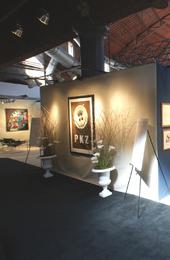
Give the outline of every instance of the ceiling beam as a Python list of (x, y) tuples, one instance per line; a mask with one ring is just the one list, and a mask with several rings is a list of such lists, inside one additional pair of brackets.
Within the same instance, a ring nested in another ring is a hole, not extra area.
[[(14, 4), (12, 9), (8, 8), (9, 3), (4, 2), (5, 7), (0, 11), (0, 35), (1, 39), (0, 56), (0, 66), (6, 66), (18, 62), (52, 48), (76, 36), (73, 29), (78, 25), (86, 26), (92, 24), (107, 24), (118, 20), (131, 14), (152, 6), (160, 8), (163, 8), (167, 6), (167, 0), (121, 0), (117, 1), (109, 0), (100, 0), (96, 1), (86, 0), (61, 0), (59, 6), (58, 1), (54, 0), (43, 1), (39, 0), (35, 1), (31, 0), (27, 1), (20, 1), (20, 7), (16, 9)], [(37, 15), (40, 8), (46, 8), (50, 15), (50, 21), (48, 26), (41, 25), (37, 19)], [(23, 35), (20, 39), (11, 34), (12, 27), (18, 23), (22, 24), (23, 30)], [(2, 12), (6, 9), (6, 13)], [(14, 1), (15, 5), (16, 1)]]

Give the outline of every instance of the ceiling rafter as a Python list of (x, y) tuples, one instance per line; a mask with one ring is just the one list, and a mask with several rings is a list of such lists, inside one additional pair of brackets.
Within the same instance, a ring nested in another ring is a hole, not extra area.
[[(169, 65), (170, 65), (170, 55), (169, 57), (170, 51), (170, 39), (161, 41), (159, 41), (152, 46), (148, 44), (143, 45), (139, 47), (135, 47), (132, 51), (132, 49), (127, 52), (126, 54), (116, 58), (117, 60), (118, 61), (123, 63), (127, 65), (125, 66), (133, 66), (141, 64), (141, 60), (142, 60), (142, 64), (146, 64), (157, 60), (158, 61), (164, 64)], [(159, 52), (159, 56), (157, 53), (158, 50), (162, 50)]]
[(143, 19), (143, 11), (140, 12), (136, 14), (135, 15), (136, 19), (137, 19), (141, 26), (141, 28), (145, 28), (146, 27), (144, 22)]
[[(160, 26), (159, 23), (157, 28), (155, 24), (155, 26), (154, 29), (154, 33), (158, 36), (162, 38), (166, 38), (165, 37), (159, 30), (159, 34), (157, 30), (155, 30), (156, 29), (158, 29), (162, 26), (166, 24), (166, 19), (167, 21), (168, 17), (170, 17), (170, 16), (169, 16), (165, 17), (165, 19), (162, 19), (158, 22), (160, 22)], [(159, 20), (160, 18), (158, 14), (154, 8), (151, 9), (157, 20)]]
[(165, 43), (164, 45), (162, 41), (161, 44), (161, 45), (157, 47), (156, 53), (158, 53), (157, 56), (158, 59), (160, 59), (162, 55), (164, 55), (170, 43), (169, 41), (165, 41)]
[(116, 56), (120, 56), (127, 52), (127, 49), (131, 47), (132, 46), (137, 44), (137, 42), (142, 40), (147, 36), (148, 36), (149, 33), (152, 33), (152, 30), (155, 29), (160, 28), (162, 25), (161, 21), (165, 20), (168, 17), (170, 17), (170, 13), (169, 13), (165, 15), (164, 15), (156, 21), (150, 25), (144, 30), (136, 35), (136, 39), (131, 41), (128, 43), (126, 45)]
[[(123, 48), (124, 46), (124, 40), (122, 36), (124, 35), (122, 33), (121, 35), (119, 29), (115, 32), (113, 34), (111, 27), (110, 28), (109, 34), (110, 42), (111, 40), (115, 42), (116, 41), (120, 46), (121, 44)], [(111, 42), (110, 43), (111, 45)]]

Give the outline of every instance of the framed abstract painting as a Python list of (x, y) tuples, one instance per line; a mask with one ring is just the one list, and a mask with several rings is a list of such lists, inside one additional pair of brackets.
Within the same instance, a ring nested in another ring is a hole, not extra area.
[(9, 108), (11, 109), (5, 109), (6, 119), (6, 131), (9, 132), (20, 131), (27, 130), (29, 129), (28, 118), (28, 110), (26, 109), (15, 109)]
[(72, 152), (89, 155), (92, 154), (93, 149), (94, 135), (95, 131), (94, 130), (94, 95), (87, 95), (89, 96), (68, 97), (69, 115), (70, 137), (70, 148), (71, 152)]

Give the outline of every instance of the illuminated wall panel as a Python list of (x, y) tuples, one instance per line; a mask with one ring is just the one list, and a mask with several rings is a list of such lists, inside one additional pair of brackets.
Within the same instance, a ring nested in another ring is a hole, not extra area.
[[(97, 175), (91, 172), (91, 162), (89, 156), (77, 155), (70, 152), (69, 127), (68, 102), (68, 98), (79, 96), (94, 95), (94, 111), (96, 124), (102, 123), (102, 113), (113, 114), (121, 121), (122, 133), (125, 132), (126, 128), (131, 126), (132, 130), (130, 135), (126, 137), (128, 143), (123, 151), (117, 153), (115, 164), (117, 172), (112, 175), (112, 188), (124, 192), (126, 187), (130, 171), (129, 164), (131, 161), (137, 119), (148, 118), (149, 129), (156, 151), (157, 149), (157, 130), (156, 99), (156, 65), (150, 64), (117, 72), (113, 72), (92, 78), (57, 84), (53, 86), (49, 86), (41, 89), (42, 104), (49, 108), (55, 101), (58, 107), (59, 121), (60, 128), (59, 133), (60, 143), (58, 149), (56, 163), (56, 171), (80, 179), (97, 184)], [(157, 162), (154, 157), (152, 149), (147, 139), (144, 157), (142, 180), (142, 196), (156, 200), (158, 196), (158, 175)], [(134, 173), (129, 189), (129, 193), (138, 194), (138, 186), (139, 180), (138, 176)]]

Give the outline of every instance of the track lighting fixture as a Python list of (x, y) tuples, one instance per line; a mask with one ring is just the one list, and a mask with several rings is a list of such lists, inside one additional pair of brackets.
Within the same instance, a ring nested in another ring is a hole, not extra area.
[(19, 24), (17, 24), (16, 28), (10, 32), (19, 38), (21, 38), (23, 33), (23, 27)]
[(48, 25), (50, 17), (48, 12), (45, 10), (41, 15), (36, 18), (43, 24), (46, 25)]
[(7, 98), (0, 98), (0, 103), (2, 104), (11, 103), (15, 102), (15, 99)]

